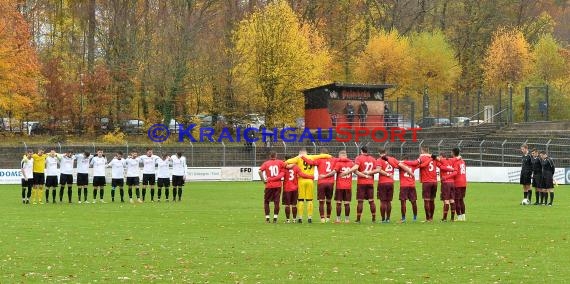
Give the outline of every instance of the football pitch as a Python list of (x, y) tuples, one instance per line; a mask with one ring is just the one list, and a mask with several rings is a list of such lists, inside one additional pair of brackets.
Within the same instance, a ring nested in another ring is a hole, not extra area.
[[(284, 211), (282, 207), (279, 224), (265, 224), (263, 210), (263, 184), (259, 182), (193, 182), (186, 185), (181, 202), (132, 204), (111, 203), (103, 204), (61, 204), (21, 205), (19, 185), (0, 186), (0, 205), (2, 212), (0, 219), (0, 283), (25, 282), (123, 282), (262, 283), (303, 282), (307, 283), (452, 282), (492, 283), (497, 282), (566, 282), (569, 278), (570, 235), (568, 214), (570, 207), (566, 185), (557, 187), (554, 206), (521, 206), (522, 193), (519, 184), (469, 184), (466, 200), (467, 222), (397, 223), (400, 215), (399, 201), (393, 202), (392, 224), (372, 224), (367, 202), (364, 207), (363, 224), (335, 224), (284, 224)], [(436, 201), (435, 220), (441, 218), (442, 202)], [(423, 201), (418, 201), (419, 219), (424, 220)], [(351, 220), (355, 220), (356, 204), (353, 198)], [(106, 187), (106, 201), (110, 202), (110, 188)], [(318, 221), (318, 205), (313, 216)], [(412, 210), (408, 204), (408, 221)]]

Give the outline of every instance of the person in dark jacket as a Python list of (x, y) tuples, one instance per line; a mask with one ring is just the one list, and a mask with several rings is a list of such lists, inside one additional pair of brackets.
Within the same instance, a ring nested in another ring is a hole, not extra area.
[(542, 166), (541, 159), (539, 156), (539, 152), (537, 149), (533, 148), (531, 151), (532, 174), (532, 185), (535, 189), (535, 201), (534, 205), (540, 205), (541, 198), (544, 199), (543, 189), (541, 188), (542, 182)]
[(364, 100), (361, 100), (361, 104), (358, 111), (360, 122), (360, 126), (365, 126), (366, 118), (367, 120), (368, 107)]
[(355, 113), (355, 111), (353, 105), (349, 102), (348, 102), (344, 110), (345, 116), (349, 125), (352, 125), (354, 119)]
[(547, 198), (546, 194), (549, 194), (550, 199), (549, 206), (552, 206), (554, 197), (554, 176), (555, 168), (554, 163), (551, 158), (547, 155), (545, 151), (541, 151), (540, 156), (542, 160), (542, 187), (544, 192), (545, 198), (544, 204), (546, 205), (548, 196)]
[(527, 144), (523, 144), (520, 148), (523, 155), (521, 159), (521, 164), (520, 183), (523, 188), (523, 198), (528, 200), (530, 205), (530, 203), (532, 196), (531, 188), (532, 166), (531, 158)]

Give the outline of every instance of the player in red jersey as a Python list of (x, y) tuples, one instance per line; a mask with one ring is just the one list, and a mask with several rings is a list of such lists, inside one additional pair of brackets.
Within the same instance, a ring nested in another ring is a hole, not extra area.
[(393, 199), (394, 185), (394, 170), (397, 168), (401, 168), (405, 171), (411, 171), (408, 167), (393, 157), (387, 155), (387, 151), (384, 149), (379, 150), (380, 158), (376, 160), (376, 169), (372, 171), (365, 171), (364, 174), (373, 175), (376, 173), (380, 173), (377, 188), (377, 197), (380, 201), (380, 208), (382, 220), (382, 223), (389, 223), (391, 214), (391, 203)]
[(345, 150), (339, 152), (339, 157), (335, 162), (333, 170), (327, 174), (323, 174), (319, 175), (319, 179), (323, 178), (325, 179), (334, 176), (336, 172), (336, 187), (335, 191), (336, 211), (336, 215), (337, 215), (335, 223), (340, 223), (341, 221), (342, 205), (344, 205), (345, 211), (345, 223), (349, 223), (350, 209), (350, 205), (352, 193), (351, 189), (352, 187), (352, 174), (340, 175), (345, 172), (349, 173), (354, 165), (354, 163), (348, 158)]
[[(317, 166), (319, 174), (317, 185), (317, 198), (319, 202), (319, 211), (321, 219), (321, 223), (328, 223), (330, 219), (332, 208), (331, 203), (333, 195), (334, 183), (334, 177), (330, 176), (325, 178), (321, 178), (320, 175), (326, 175), (332, 172), (335, 163), (338, 159), (333, 157), (327, 158), (321, 158), (312, 160), (304, 156), (301, 157), (307, 164)], [(328, 149), (324, 148), (320, 148), (320, 154), (329, 154)], [(326, 216), (325, 213), (325, 202), (326, 204)]]
[(422, 147), (420, 151), (420, 155), (418, 159), (419, 163), (420, 175), (420, 180), (422, 184), (422, 197), (424, 200), (424, 206), (426, 218), (426, 221), (429, 222), (433, 221), (433, 217), (435, 209), (435, 199), (437, 192), (437, 177), (436, 166), (433, 159), (431, 154), (429, 154), (429, 149), (426, 147)]
[[(371, 172), (375, 167), (376, 163), (376, 159), (372, 156), (368, 154), (368, 148), (364, 145), (361, 149), (361, 155), (357, 156), (354, 162), (355, 165), (351, 168), (350, 173), (355, 172), (358, 176), (357, 181), (357, 201), (358, 201), (356, 222), (360, 223), (363, 207), (364, 200), (368, 200), (372, 217), (372, 222), (376, 222), (376, 206), (374, 200), (374, 176), (364, 174), (364, 172)], [(346, 172), (340, 175), (345, 175), (350, 174)]]
[(453, 167), (457, 173), (454, 178), (455, 192), (455, 208), (457, 212), (457, 221), (466, 221), (465, 212), (465, 205), (464, 200), (466, 193), (467, 182), (466, 177), (466, 166), (465, 161), (461, 158), (460, 154), (460, 150), (457, 148), (452, 149), (453, 159)]
[[(314, 178), (314, 177), (303, 173), (299, 168), (299, 167), (293, 164), (287, 165), (286, 163), (282, 166), (286, 167), (284, 175), (283, 194), (282, 203), (285, 207), (286, 223), (291, 223), (290, 217), (292, 212), (293, 222), (294, 223), (296, 222), (297, 214), (298, 184), (298, 176), (309, 179)], [(268, 182), (277, 181), (281, 179), (278, 175), (277, 177), (268, 178)], [(286, 157), (287, 160), (292, 157)]]
[[(261, 180), (265, 183), (264, 204), (264, 209), (266, 221), (268, 223), (270, 223), (270, 211), (269, 202), (273, 200), (274, 206), (274, 212), (273, 223), (277, 223), (277, 221), (279, 210), (279, 203), (282, 185), (281, 179), (285, 174), (284, 161), (277, 159), (277, 154), (272, 150), (269, 154), (270, 159), (263, 163), (260, 167), (258, 173)], [(273, 181), (269, 181), (270, 178)]]
[(401, 214), (402, 216), (401, 223), (406, 223), (406, 200), (409, 200), (412, 205), (413, 215), (413, 221), (417, 221), (417, 196), (415, 184), (415, 177), (414, 173), (420, 161), (416, 160), (412, 161), (408, 160), (406, 156), (402, 157), (404, 161), (403, 163), (407, 165), (411, 172), (409, 172), (402, 170), (399, 171), (400, 187), (400, 191), (399, 198), (401, 205)]
[(453, 161), (446, 159), (444, 153), (440, 153), (436, 160), (436, 166), (440, 169), (441, 189), (441, 199), (444, 203), (443, 214), (442, 222), (447, 222), (447, 216), (451, 206), (451, 221), (454, 221), (455, 215), (455, 210), (454, 195), (455, 197), (454, 179), (457, 173), (453, 167)]

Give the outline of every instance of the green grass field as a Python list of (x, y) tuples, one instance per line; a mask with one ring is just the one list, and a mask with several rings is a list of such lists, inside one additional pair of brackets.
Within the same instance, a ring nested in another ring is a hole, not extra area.
[[(570, 255), (568, 210), (570, 205), (566, 186), (556, 188), (555, 207), (518, 205), (522, 196), (518, 185), (492, 184), (471, 184), (466, 195), (467, 222), (443, 223), (371, 224), (367, 203), (363, 224), (265, 224), (262, 206), (262, 184), (258, 182), (197, 182), (187, 184), (182, 203), (109, 204), (64, 204), (22, 205), (20, 199), (20, 188), (16, 186), (0, 186), (0, 205), (2, 209), (0, 247), (0, 283), (23, 282), (193, 282), (226, 283), (231, 282), (258, 283), (304, 282), (308, 283), (419, 282), (567, 282), (570, 274), (567, 270)], [(393, 203), (392, 220), (398, 220), (400, 203)], [(437, 201), (436, 218), (442, 215), (441, 202)], [(419, 202), (419, 215), (423, 221), (423, 203)], [(353, 204), (351, 214), (355, 215), (357, 207)], [(106, 199), (111, 200), (107, 188)], [(282, 210), (280, 222), (285, 218)]]

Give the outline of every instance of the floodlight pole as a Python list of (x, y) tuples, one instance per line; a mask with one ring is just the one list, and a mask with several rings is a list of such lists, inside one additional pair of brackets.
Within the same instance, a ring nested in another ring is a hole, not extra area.
[(509, 92), (509, 118), (508, 123), (509, 125), (513, 124), (513, 87), (512, 83), (509, 82), (508, 84)]
[(84, 105), (83, 107), (84, 101), (84, 85), (83, 78), (84, 74), (82, 73), (80, 73), (80, 108), (79, 127), (79, 133), (82, 134), (83, 134), (83, 111)]
[(428, 115), (429, 117), (429, 105), (428, 90), (427, 86), (425, 86), (423, 92), (423, 119), (425, 119)]
[(545, 93), (546, 99), (546, 111), (545, 109), (546, 117), (546, 121), (549, 121), (549, 86), (547, 85), (545, 85), (545, 91), (546, 95)]
[(480, 109), (481, 97), (482, 93), (480, 88), (477, 93), (477, 124), (479, 124), (480, 118), (480, 111), (481, 113)]

